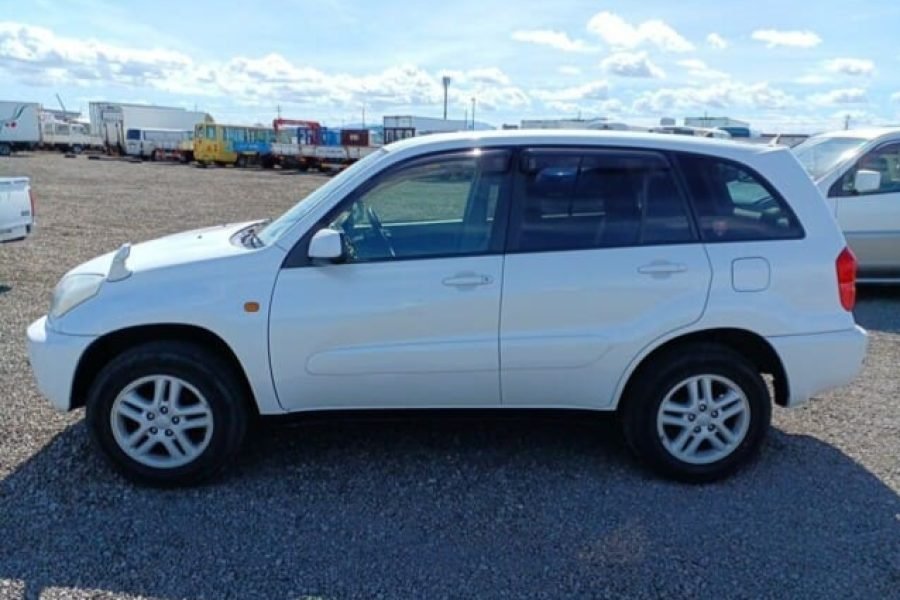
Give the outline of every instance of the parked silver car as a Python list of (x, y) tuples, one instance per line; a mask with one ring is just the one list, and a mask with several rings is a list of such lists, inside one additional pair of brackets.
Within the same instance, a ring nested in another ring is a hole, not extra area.
[(834, 212), (836, 218), (859, 262), (859, 281), (864, 282), (900, 282), (900, 128), (879, 128), (873, 129), (839, 131), (813, 136), (793, 149), (798, 158), (813, 178)]

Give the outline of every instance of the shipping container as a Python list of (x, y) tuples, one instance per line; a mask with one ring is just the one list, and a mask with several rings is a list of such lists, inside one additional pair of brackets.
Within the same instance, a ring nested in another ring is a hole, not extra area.
[(369, 130), (365, 129), (343, 129), (340, 133), (342, 146), (370, 146), (370, 137)]

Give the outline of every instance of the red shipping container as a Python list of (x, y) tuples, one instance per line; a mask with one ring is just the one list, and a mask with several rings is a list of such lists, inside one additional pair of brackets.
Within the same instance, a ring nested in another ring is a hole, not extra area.
[(369, 146), (369, 131), (365, 129), (345, 129), (341, 131), (341, 146)]

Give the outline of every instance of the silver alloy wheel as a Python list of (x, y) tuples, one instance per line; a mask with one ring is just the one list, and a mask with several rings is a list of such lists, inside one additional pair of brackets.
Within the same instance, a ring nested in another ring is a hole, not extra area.
[(200, 456), (210, 443), (213, 430), (213, 413), (207, 401), (195, 387), (180, 378), (166, 375), (154, 375), (137, 379), (122, 390), (112, 404), (110, 419), (113, 436), (118, 445), (126, 455), (140, 464), (157, 469), (173, 469), (188, 464)]
[(737, 449), (747, 435), (751, 416), (749, 401), (740, 387), (732, 381), (719, 375), (700, 375), (688, 378), (675, 385), (668, 393), (660, 405), (657, 417), (657, 429), (663, 446), (675, 458), (686, 463), (698, 465), (710, 464), (725, 458)]

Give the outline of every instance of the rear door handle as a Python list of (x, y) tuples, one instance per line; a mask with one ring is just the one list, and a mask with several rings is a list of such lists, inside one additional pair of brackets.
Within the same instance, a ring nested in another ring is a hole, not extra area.
[(487, 285), (493, 282), (493, 278), (487, 275), (469, 272), (459, 273), (441, 280), (445, 286), (456, 287), (471, 287), (483, 285)]
[(683, 272), (687, 271), (687, 265), (679, 263), (674, 263), (667, 261), (654, 261), (638, 268), (638, 273), (654, 276), (664, 276)]

